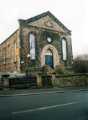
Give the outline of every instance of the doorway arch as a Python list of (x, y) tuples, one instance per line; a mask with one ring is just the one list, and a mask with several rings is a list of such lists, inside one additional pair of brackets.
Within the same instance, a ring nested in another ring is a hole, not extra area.
[(60, 64), (60, 57), (59, 57), (57, 49), (52, 45), (49, 44), (49, 45), (44, 46), (41, 52), (40, 59), (41, 57), (41, 66), (44, 66), (46, 63), (46, 59), (45, 58), (46, 54), (48, 54), (52, 55), (53, 63), (53, 67), (55, 67), (55, 66)]

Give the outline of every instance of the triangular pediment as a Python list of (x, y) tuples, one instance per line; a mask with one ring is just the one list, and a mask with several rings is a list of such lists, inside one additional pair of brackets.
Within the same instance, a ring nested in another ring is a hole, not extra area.
[(26, 24), (38, 27), (43, 28), (49, 29), (61, 32), (65, 32), (70, 34), (72, 32), (62, 24), (55, 16), (48, 11), (48, 12), (43, 13), (32, 18), (25, 20), (24, 21)]
[(36, 26), (42, 28), (50, 29), (53, 30), (61, 32), (65, 32), (63, 28), (62, 28), (54, 21), (50, 18), (51, 17), (47, 15), (47, 16), (44, 17), (40, 19), (33, 22), (29, 23), (29, 25)]

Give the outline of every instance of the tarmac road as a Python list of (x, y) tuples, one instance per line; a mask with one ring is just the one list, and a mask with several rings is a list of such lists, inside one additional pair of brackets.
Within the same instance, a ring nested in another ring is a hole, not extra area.
[(76, 91), (68, 90), (64, 92), (56, 92), (50, 91), (52, 92), (45, 91), (47, 92), (40, 92), (39, 94), (39, 90), (37, 94), (30, 94), (18, 95), (4, 96), (0, 97), (0, 120), (88, 120), (88, 91)]

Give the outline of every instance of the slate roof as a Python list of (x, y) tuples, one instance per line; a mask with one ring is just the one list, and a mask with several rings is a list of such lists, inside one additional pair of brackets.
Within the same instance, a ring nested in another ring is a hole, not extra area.
[(16, 32), (20, 29), (16, 29), (10, 36), (0, 43), (0, 46), (5, 43), (5, 42), (9, 40), (9, 38), (10, 38), (16, 33), (18, 33)]

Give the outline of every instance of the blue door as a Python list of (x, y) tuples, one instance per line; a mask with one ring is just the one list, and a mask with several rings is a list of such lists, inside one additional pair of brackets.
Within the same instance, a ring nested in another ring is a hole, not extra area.
[(50, 65), (48, 66), (53, 67), (53, 56), (51, 55), (45, 55), (45, 64)]

